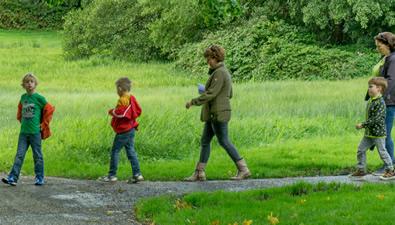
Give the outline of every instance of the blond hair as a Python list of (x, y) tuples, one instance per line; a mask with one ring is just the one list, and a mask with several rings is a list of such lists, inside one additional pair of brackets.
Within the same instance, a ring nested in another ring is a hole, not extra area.
[(381, 93), (383, 94), (386, 89), (388, 85), (387, 80), (385, 78), (381, 77), (375, 77), (371, 78), (368, 82), (368, 84), (373, 84), (377, 86), (381, 87)]
[(38, 85), (38, 81), (37, 77), (32, 73), (30, 72), (26, 74), (25, 75), (22, 80), (21, 86), (24, 87), (24, 83), (25, 83), (29, 80), (33, 80), (36, 86)]

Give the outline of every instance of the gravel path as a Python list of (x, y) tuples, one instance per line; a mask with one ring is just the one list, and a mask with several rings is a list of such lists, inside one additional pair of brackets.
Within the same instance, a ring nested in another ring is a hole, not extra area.
[[(33, 177), (23, 177), (15, 188), (4, 184), (0, 184), (0, 224), (24, 224), (36, 225), (102, 224), (139, 224), (134, 220), (133, 205), (141, 198), (166, 194), (181, 194), (193, 192), (206, 192), (218, 190), (235, 191), (240, 191), (252, 189), (276, 187), (293, 184), (293, 183), (303, 181), (311, 183), (326, 182), (355, 183), (361, 183), (361, 181), (351, 180), (346, 176), (329, 176), (325, 177), (305, 177), (270, 179), (254, 179), (242, 181), (210, 181), (193, 183), (183, 182), (153, 182), (147, 181), (136, 184), (128, 184), (122, 181), (112, 184), (89, 180), (76, 180), (51, 177), (47, 178), (47, 184), (41, 187), (33, 186)], [(382, 182), (376, 177), (369, 175), (365, 177), (364, 182)]]

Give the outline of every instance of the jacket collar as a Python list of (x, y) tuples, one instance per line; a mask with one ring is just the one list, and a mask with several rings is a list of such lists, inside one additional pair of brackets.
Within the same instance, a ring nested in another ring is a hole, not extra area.
[(224, 63), (223, 62), (219, 62), (214, 68), (210, 68), (208, 72), (209, 76), (210, 75), (217, 69), (221, 67), (224, 67)]
[(371, 97), (372, 102), (373, 101), (381, 98), (382, 96), (380, 93), (379, 95), (375, 97)]

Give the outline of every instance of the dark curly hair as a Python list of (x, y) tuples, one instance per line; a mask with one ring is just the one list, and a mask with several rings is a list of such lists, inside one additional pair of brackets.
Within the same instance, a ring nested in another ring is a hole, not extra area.
[(224, 48), (218, 45), (212, 45), (207, 48), (206, 49), (204, 53), (204, 57), (207, 58), (213, 58), (217, 60), (217, 62), (223, 62), (225, 57), (225, 52)]

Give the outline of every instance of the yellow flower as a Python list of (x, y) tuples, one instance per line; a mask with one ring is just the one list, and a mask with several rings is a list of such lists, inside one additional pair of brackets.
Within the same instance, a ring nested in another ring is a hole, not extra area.
[(220, 225), (220, 221), (218, 220), (214, 220), (216, 221), (212, 221), (211, 224), (212, 225)]
[(250, 225), (254, 222), (251, 220), (244, 220), (242, 224), (243, 225)]
[(379, 200), (384, 200), (384, 195), (382, 194), (380, 194), (376, 196)]
[(267, 218), (268, 220), (271, 225), (275, 225), (279, 223), (279, 219), (277, 217), (273, 216), (273, 214), (271, 211), (270, 216), (269, 214)]
[(298, 201), (298, 203), (303, 205), (307, 200), (306, 199), (302, 199)]
[(192, 205), (188, 203), (187, 202), (180, 199), (177, 199), (174, 205), (174, 208), (178, 211), (182, 209), (191, 209), (192, 207)]

